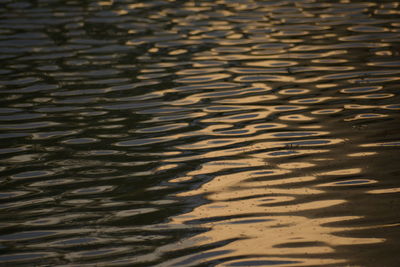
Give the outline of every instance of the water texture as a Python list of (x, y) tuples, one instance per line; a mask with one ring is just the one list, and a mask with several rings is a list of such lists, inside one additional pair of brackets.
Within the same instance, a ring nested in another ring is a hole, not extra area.
[(400, 146), (400, 3), (395, 1), (239, 0), (194, 1), (74, 0), (0, 0), (0, 266), (367, 266), (400, 266), (400, 180), (399, 150)]

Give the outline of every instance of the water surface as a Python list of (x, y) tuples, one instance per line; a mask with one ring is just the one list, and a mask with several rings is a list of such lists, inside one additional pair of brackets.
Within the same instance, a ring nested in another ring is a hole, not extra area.
[(0, 266), (399, 266), (400, 230), (399, 136), (400, 24), (400, 4), (394, 1), (324, 1), (308, 0), (254, 1), (250, 0), (178, 1), (171, 0), (149, 1), (118, 0), (90, 1), (57, 0), (25, 1), (2, 0), (0, 7), (0, 102)]

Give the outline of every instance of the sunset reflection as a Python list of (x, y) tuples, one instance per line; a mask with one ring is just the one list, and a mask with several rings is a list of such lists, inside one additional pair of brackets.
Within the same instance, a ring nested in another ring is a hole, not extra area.
[(400, 130), (400, 3), (395, 1), (361, 0), (221, 0), (205, 1), (183, 0), (39, 0), (2, 0), (0, 6), (0, 229), (0, 266), (112, 267), (116, 266), (241, 267), (259, 266), (400, 267), (400, 201), (399, 166)]
[[(334, 257), (338, 246), (375, 244), (385, 242), (383, 238), (365, 238), (339, 234), (359, 229), (357, 226), (339, 226), (363, 218), (359, 216), (341, 216), (333, 215), (316, 218), (308, 217), (301, 214), (311, 214), (315, 211), (335, 209), (335, 207), (346, 205), (347, 200), (338, 198), (327, 198), (323, 189), (334, 184), (321, 184), (313, 188), (307, 185), (317, 181), (318, 177), (355, 175), (363, 171), (359, 168), (351, 168), (320, 173), (316, 176), (296, 176), (295, 173), (302, 172), (308, 168), (313, 168), (315, 164), (303, 162), (282, 163), (274, 168), (270, 168), (267, 160), (258, 157), (233, 160), (217, 161), (204, 164), (198, 170), (188, 173), (189, 176), (212, 175), (213, 179), (205, 183), (197, 189), (178, 194), (179, 197), (191, 197), (202, 196), (209, 201), (180, 216), (173, 217), (170, 223), (176, 225), (194, 225), (207, 231), (171, 245), (165, 246), (160, 251), (184, 250), (198, 248), (191, 256), (182, 257), (165, 264), (176, 264), (189, 263), (194, 266), (201, 261), (203, 255), (207, 255), (207, 262), (224, 258), (224, 263), (217, 266), (235, 266), (242, 263), (267, 265), (274, 262), (280, 266), (319, 266), (323, 264), (345, 264), (346, 260)], [(363, 184), (355, 180), (336, 185), (349, 186), (353, 184), (358, 185)], [(263, 170), (240, 171), (246, 167), (250, 168), (261, 167)], [(245, 260), (226, 260), (229, 258), (245, 258)], [(212, 248), (212, 244), (218, 244), (217, 248)], [(229, 170), (230, 174), (220, 174)]]

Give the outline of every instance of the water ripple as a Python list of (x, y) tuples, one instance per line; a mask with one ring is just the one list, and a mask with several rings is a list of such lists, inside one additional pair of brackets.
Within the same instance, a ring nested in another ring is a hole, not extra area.
[(392, 1), (253, 1), (247, 0), (185, 1), (117, 1), (4, 0), (0, 8), (0, 96), (0, 171), (1, 175), (0, 206), (0, 266), (15, 266), (343, 266), (399, 266), (398, 195), (399, 104), (400, 44), (399, 3)]

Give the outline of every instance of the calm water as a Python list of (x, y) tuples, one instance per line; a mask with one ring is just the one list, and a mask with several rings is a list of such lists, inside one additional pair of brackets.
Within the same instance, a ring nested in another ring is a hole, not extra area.
[(0, 9), (0, 163), (0, 266), (385, 266), (400, 266), (400, 167), (399, 163), (400, 133), (400, 3), (392, 1), (338, 1), (292, 0), (285, 1), (219, 0), (208, 1), (60, 0), (16, 1), (1, 0)]

